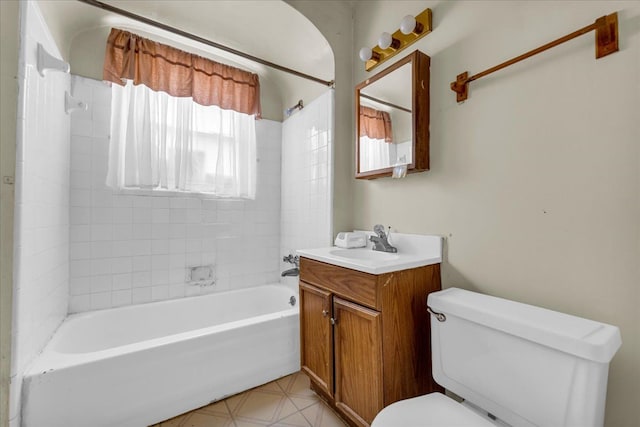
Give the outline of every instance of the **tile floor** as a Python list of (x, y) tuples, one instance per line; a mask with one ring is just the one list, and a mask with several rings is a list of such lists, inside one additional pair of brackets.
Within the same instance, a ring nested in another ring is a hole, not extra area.
[(150, 427), (244, 427), (263, 426), (286, 427), (348, 427), (309, 387), (309, 380), (307, 376), (299, 372), (264, 385), (165, 421)]

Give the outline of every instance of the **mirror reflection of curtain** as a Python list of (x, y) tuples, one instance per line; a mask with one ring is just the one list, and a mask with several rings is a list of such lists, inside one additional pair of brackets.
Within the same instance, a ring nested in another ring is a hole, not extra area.
[(391, 149), (393, 145), (392, 125), (390, 113), (363, 106), (360, 106), (359, 117), (359, 135), (360, 139), (359, 148), (359, 153), (360, 171), (367, 171), (385, 168), (391, 166)]
[(382, 139), (376, 139), (361, 135), (359, 147), (360, 169), (362, 171), (367, 171), (380, 169), (388, 167), (391, 165), (390, 149), (393, 145), (386, 142)]
[(388, 143), (393, 142), (393, 138), (391, 117), (388, 112), (376, 110), (365, 106), (360, 106), (359, 116), (359, 136), (361, 137), (366, 136), (372, 139), (380, 139)]

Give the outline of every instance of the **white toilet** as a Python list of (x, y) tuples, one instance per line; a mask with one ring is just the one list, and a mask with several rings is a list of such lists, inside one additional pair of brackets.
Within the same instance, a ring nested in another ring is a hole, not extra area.
[(609, 362), (621, 345), (619, 329), (613, 326), (541, 308), (455, 288), (451, 288), (428, 295), (428, 305), (431, 317), (432, 366), (434, 379), (445, 388), (466, 400), (462, 404), (441, 393), (433, 393), (393, 403), (382, 410), (375, 418), (371, 427), (439, 427), (488, 426), (589, 427), (603, 425)]

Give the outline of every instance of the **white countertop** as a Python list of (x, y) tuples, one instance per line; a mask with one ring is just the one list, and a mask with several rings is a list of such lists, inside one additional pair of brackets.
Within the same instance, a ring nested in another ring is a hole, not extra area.
[[(296, 250), (299, 256), (371, 274), (380, 274), (440, 263), (442, 262), (442, 236), (392, 233), (389, 242), (398, 249), (398, 253), (389, 253), (372, 250), (370, 241), (367, 247), (354, 249), (345, 249), (333, 246), (327, 247)], [(367, 232), (370, 236), (372, 233)]]

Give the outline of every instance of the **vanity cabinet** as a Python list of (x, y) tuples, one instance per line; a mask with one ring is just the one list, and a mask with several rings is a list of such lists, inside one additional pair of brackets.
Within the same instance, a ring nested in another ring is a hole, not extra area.
[(330, 404), (353, 426), (369, 426), (376, 414), (384, 407), (396, 401), (442, 389), (434, 381), (431, 375), (430, 330), (426, 301), (428, 293), (441, 289), (439, 264), (375, 275), (300, 257), (301, 368), (310, 378), (312, 388)]

